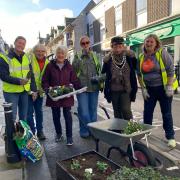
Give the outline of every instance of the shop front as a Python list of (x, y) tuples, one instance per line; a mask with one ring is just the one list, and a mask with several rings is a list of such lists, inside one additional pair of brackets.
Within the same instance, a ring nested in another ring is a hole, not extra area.
[(165, 20), (163, 20), (157, 23), (154, 23), (143, 28), (137, 30), (132, 33), (127, 33), (126, 36), (128, 40), (130, 48), (133, 50), (136, 52), (137, 56), (141, 51), (142, 44), (146, 36), (150, 34), (156, 34), (160, 39), (164, 48), (166, 48), (168, 52), (172, 55), (174, 59), (174, 63), (177, 64), (180, 60), (180, 16), (177, 16), (173, 18), (172, 17)]

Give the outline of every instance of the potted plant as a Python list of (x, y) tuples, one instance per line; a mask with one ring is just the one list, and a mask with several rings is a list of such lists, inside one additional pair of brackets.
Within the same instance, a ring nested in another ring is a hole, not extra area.
[(120, 167), (122, 168), (120, 169), (119, 169), (114, 173), (107, 178), (107, 180), (129, 180), (127, 179), (134, 180), (178, 180), (179, 178), (170, 177), (162, 175), (159, 171), (155, 170), (151, 167), (137, 168)]
[(57, 180), (65, 179), (68, 180), (73, 180), (77, 179), (90, 180), (96, 179), (103, 180), (107, 179), (107, 177), (111, 175), (116, 170), (120, 168), (119, 166), (112, 161), (103, 156), (98, 153), (94, 151), (88, 151), (90, 152), (83, 153), (72, 157), (61, 161), (57, 161), (56, 166), (56, 174)]

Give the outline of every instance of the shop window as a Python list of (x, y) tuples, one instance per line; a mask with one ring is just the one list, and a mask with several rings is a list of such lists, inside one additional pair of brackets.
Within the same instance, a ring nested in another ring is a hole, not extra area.
[(115, 23), (116, 31), (116, 35), (120, 35), (122, 32), (122, 6), (120, 5), (116, 7), (115, 10)]
[(147, 24), (147, 0), (136, 0), (136, 17), (137, 27), (140, 27)]
[(174, 60), (174, 44), (167, 44), (169, 45), (165, 45), (163, 46), (173, 58)]

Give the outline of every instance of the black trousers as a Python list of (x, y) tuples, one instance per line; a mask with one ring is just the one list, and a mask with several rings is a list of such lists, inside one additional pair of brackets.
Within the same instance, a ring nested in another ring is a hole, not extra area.
[[(66, 131), (66, 136), (68, 137), (72, 137), (72, 117), (70, 109), (71, 111), (71, 107), (63, 107), (63, 113), (65, 121)], [(57, 134), (62, 134), (62, 128), (60, 120), (61, 114), (60, 107), (51, 107), (52, 111), (53, 120), (55, 128)]]
[(115, 118), (119, 118), (123, 119), (128, 120), (132, 119), (133, 115), (132, 117), (131, 104), (129, 93), (120, 91), (112, 91), (112, 103), (114, 112), (114, 116)]
[(175, 131), (174, 133), (173, 124), (172, 109), (171, 111), (172, 105), (172, 97), (167, 97), (163, 86), (158, 86), (156, 87), (147, 87), (148, 92), (150, 96), (145, 102), (144, 100), (144, 123), (146, 124), (150, 124), (152, 125), (153, 118), (153, 114), (157, 101), (159, 101), (161, 111), (162, 115), (163, 123), (163, 129), (165, 130), (166, 138), (169, 139), (174, 139)]

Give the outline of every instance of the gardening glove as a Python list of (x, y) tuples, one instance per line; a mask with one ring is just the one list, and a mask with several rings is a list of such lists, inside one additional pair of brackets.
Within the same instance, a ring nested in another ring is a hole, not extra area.
[(165, 94), (166, 92), (167, 97), (172, 97), (174, 92), (172, 86), (171, 85), (167, 85), (165, 89)]
[(142, 93), (144, 100), (146, 100), (150, 97), (149, 93), (148, 93), (146, 88), (142, 88)]

